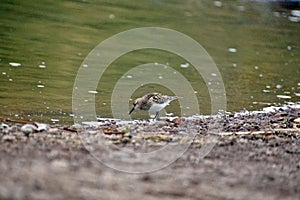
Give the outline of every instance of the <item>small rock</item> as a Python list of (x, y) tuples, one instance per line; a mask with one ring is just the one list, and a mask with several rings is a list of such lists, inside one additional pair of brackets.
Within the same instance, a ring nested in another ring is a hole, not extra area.
[(4, 135), (2, 138), (3, 141), (6, 142), (12, 142), (17, 139), (16, 138), (16, 137), (12, 135)]
[(24, 133), (19, 131), (16, 131), (11, 133), (18, 138), (24, 137)]
[(222, 7), (222, 2), (220, 1), (214, 1), (214, 6), (218, 7)]
[(108, 134), (104, 136), (106, 137), (105, 138), (109, 139), (110, 140), (119, 140), (121, 138), (120, 135), (112, 134)]
[(0, 129), (5, 129), (9, 127), (7, 124), (3, 123), (0, 124)]
[(158, 134), (156, 135), (151, 136), (147, 139), (149, 139), (154, 142), (167, 141), (168, 142), (172, 140), (172, 139), (165, 135)]
[(300, 128), (300, 118), (297, 118), (295, 119), (294, 120), (293, 128)]
[(48, 131), (49, 134), (60, 134), (61, 133), (60, 129), (56, 128), (49, 128)]
[(104, 135), (105, 134), (109, 134), (107, 135), (113, 134), (120, 135), (124, 135), (126, 132), (122, 130), (120, 131), (115, 127), (111, 126), (113, 127), (107, 127), (103, 128)]
[(121, 140), (122, 143), (128, 143), (132, 140), (128, 137), (123, 137)]
[(44, 131), (47, 131), (48, 129), (48, 125), (43, 123), (39, 123), (35, 122), (34, 124), (36, 127), (36, 131), (40, 132)]
[(124, 134), (124, 137), (127, 137), (131, 139), (132, 138), (137, 136), (136, 133), (132, 132), (128, 132)]
[(67, 161), (63, 160), (55, 159), (57, 160), (52, 161), (52, 164), (51, 162), (52, 167), (57, 168), (67, 168), (69, 164), (68, 163)]
[(15, 132), (20, 131), (20, 127), (19, 127), (16, 125), (12, 125), (10, 128), (11, 133), (12, 132)]
[(37, 129), (37, 127), (31, 124), (26, 124), (22, 126), (21, 129), (22, 132), (27, 135), (36, 131)]
[(182, 118), (175, 118), (172, 122), (177, 126), (182, 124), (185, 120)]
[(158, 123), (157, 121), (155, 125), (159, 128), (160, 128), (164, 127), (167, 123), (164, 121), (158, 121)]
[(99, 133), (99, 131), (95, 130), (90, 130), (89, 129), (88, 134), (93, 135), (95, 135)]
[(9, 132), (8, 128), (10, 127), (6, 124), (5, 123), (1, 123), (0, 126), (0, 132), (2, 132), (6, 134)]
[(295, 120), (294, 118), (294, 121), (296, 124), (300, 124), (300, 118), (296, 118)]

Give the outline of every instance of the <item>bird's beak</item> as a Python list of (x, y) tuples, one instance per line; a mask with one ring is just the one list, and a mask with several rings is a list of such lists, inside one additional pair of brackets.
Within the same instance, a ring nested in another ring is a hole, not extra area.
[(129, 113), (130, 114), (135, 110), (135, 106), (133, 106)]

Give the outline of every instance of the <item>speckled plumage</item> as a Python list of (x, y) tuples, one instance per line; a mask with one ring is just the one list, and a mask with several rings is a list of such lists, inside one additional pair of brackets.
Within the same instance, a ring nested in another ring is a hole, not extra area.
[(133, 103), (133, 107), (130, 111), (129, 114), (131, 114), (135, 109), (140, 108), (140, 110), (144, 110), (149, 112), (152, 113), (156, 113), (155, 119), (156, 117), (157, 119), (159, 115), (159, 111), (166, 107), (172, 101), (178, 98), (177, 96), (169, 96), (158, 93), (149, 93), (141, 97), (136, 99)]

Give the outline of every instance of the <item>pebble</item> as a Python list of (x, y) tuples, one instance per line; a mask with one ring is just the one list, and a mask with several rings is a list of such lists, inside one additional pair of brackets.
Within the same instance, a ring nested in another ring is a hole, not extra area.
[(3, 123), (1, 123), (0, 126), (0, 132), (2, 132), (6, 134), (10, 131), (9, 130), (8, 131), (9, 127), (7, 124)]
[(47, 124), (35, 122), (34, 124), (36, 127), (36, 131), (40, 132), (45, 131), (49, 130), (47, 129), (49, 128)]
[(7, 124), (3, 123), (0, 124), (0, 129), (5, 129), (9, 127)]
[(300, 128), (300, 118), (298, 118), (294, 119), (293, 123), (294, 121), (293, 128)]
[(214, 1), (214, 6), (218, 7), (222, 7), (222, 2), (220, 1)]
[(86, 133), (93, 135), (95, 135), (99, 133), (99, 131), (95, 130), (90, 130)]
[(61, 132), (60, 129), (56, 128), (49, 128), (47, 132), (50, 134), (59, 134)]
[(164, 121), (158, 121), (157, 123), (156, 121), (156, 126), (159, 128), (161, 128), (167, 125), (168, 124)]
[(293, 16), (300, 17), (300, 10), (292, 10), (291, 13)]
[(182, 124), (185, 120), (182, 118), (175, 118), (172, 122), (177, 126)]
[(37, 127), (31, 124), (26, 124), (22, 126), (21, 129), (22, 132), (27, 135), (32, 133), (36, 131), (37, 129)]
[(295, 120), (294, 118), (294, 122), (298, 124), (300, 124), (300, 118), (296, 118)]
[(169, 137), (165, 135), (159, 134), (154, 134), (146, 138), (149, 139), (151, 139), (149, 140), (156, 142), (165, 141), (169, 141), (173, 140)]
[(2, 141), (7, 142), (12, 142), (17, 139), (16, 138), (14, 135), (13, 135), (5, 135), (2, 137)]
[(69, 164), (68, 163), (68, 162), (64, 160), (60, 160), (56, 159), (57, 160), (53, 160), (51, 164), (52, 167), (57, 168), (67, 168)]
[(289, 21), (294, 22), (300, 22), (300, 17), (289, 16), (288, 19)]
[[(42, 123), (25, 124), (25, 125), (16, 124), (11, 126), (0, 122), (0, 130), (2, 130), (2, 141), (13, 141), (17, 139), (23, 139), (22, 135), (26, 135), (33, 138), (43, 138), (43, 140), (52, 140), (56, 142), (60, 141), (77, 143), (79, 133), (77, 128), (84, 129), (93, 142), (103, 139), (110, 143), (117, 144), (130, 144), (143, 146), (144, 143), (160, 145), (171, 142), (181, 141), (182, 137), (186, 136), (187, 131), (191, 131), (195, 134), (201, 135), (213, 132), (220, 133), (227, 137), (225, 133), (234, 133), (243, 135), (254, 131), (259, 132), (280, 128), (300, 128), (300, 106), (294, 105), (290, 105), (283, 107), (274, 107), (260, 111), (252, 111), (254, 112), (245, 111), (233, 114), (219, 113), (219, 115), (191, 117), (186, 118), (182, 117), (171, 117), (154, 122), (150, 121), (133, 121), (120, 123), (111, 121), (106, 121), (106, 123), (95, 126), (89, 124), (68, 126), (50, 125)], [(3, 130), (9, 130), (4, 134)], [(270, 135), (275, 134), (271, 130)], [(42, 132), (39, 134), (32, 134), (32, 133)]]

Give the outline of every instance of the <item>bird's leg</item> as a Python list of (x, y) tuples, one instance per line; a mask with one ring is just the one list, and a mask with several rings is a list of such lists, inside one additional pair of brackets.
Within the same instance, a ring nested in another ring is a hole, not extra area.
[(159, 112), (156, 112), (156, 114), (154, 118), (153, 119), (159, 120)]

